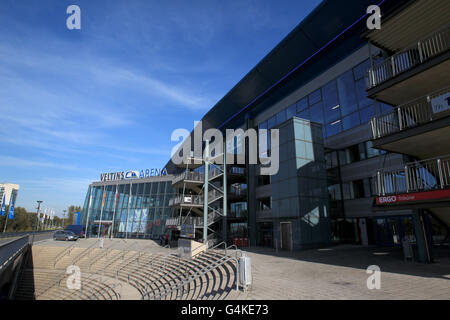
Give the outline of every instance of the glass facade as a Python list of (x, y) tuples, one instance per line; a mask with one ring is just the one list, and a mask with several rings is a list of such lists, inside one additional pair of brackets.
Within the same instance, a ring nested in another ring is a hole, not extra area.
[(86, 218), (88, 215), (89, 225), (89, 231), (90, 235), (97, 234), (99, 220), (106, 224), (104, 232), (108, 235), (116, 237), (158, 238), (161, 234), (165, 233), (165, 221), (171, 214), (168, 204), (170, 198), (174, 197), (175, 193), (173, 189), (171, 180), (165, 181), (144, 181), (134, 180), (126, 183), (103, 185), (90, 185), (83, 208), (82, 223), (86, 225)]
[[(374, 100), (367, 97), (366, 86), (364, 75), (371, 65), (368, 59), (344, 73), (320, 88), (312, 92), (295, 103), (280, 112), (276, 115), (259, 124), (259, 129), (270, 129), (290, 118), (294, 116), (323, 124), (323, 136), (326, 138), (368, 122), (376, 113), (376, 107), (378, 107), (378, 113), (386, 113), (392, 110), (391, 106), (381, 103), (375, 106)], [(268, 143), (268, 148), (270, 152), (270, 135), (267, 135)]]

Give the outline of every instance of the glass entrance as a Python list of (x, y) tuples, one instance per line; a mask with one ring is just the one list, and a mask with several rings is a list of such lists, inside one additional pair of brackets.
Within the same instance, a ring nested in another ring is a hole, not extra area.
[(402, 239), (406, 237), (410, 243), (415, 243), (416, 239), (414, 229), (413, 218), (410, 216), (396, 216), (392, 217), (375, 218), (375, 226), (376, 244), (386, 246), (402, 246)]

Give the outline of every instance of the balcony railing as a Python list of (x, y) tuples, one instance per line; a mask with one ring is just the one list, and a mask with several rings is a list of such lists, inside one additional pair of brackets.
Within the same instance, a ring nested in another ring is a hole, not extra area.
[(450, 48), (450, 27), (448, 26), (444, 29), (437, 32), (425, 39), (418, 42), (406, 49), (392, 56), (369, 69), (367, 73), (367, 83), (368, 89), (372, 88), (404, 72), (409, 70), (418, 65), (446, 51)]
[[(227, 174), (230, 175), (241, 175), (241, 176), (245, 175), (245, 168), (240, 167), (236, 167), (232, 166), (227, 168)], [(210, 179), (212, 179), (222, 174), (223, 172), (221, 168), (214, 168), (210, 171), (209, 175)]]
[(172, 181), (172, 185), (173, 185), (181, 181), (186, 180), (202, 182), (204, 181), (204, 175), (200, 173), (196, 172), (188, 171), (184, 171), (184, 172), (175, 176)]
[(377, 196), (383, 196), (393, 194), (409, 193), (413, 192), (426, 191), (449, 188), (450, 186), (450, 155), (442, 157), (419, 161), (406, 164), (403, 169), (389, 171), (379, 170), (376, 176)]
[(433, 100), (438, 97), (448, 94), (450, 91), (450, 86), (430, 94), (394, 108), (394, 111), (388, 114), (382, 115), (371, 119), (371, 127), (374, 139), (380, 138), (397, 132), (430, 122), (439, 117), (442, 111), (438, 110), (433, 110)]
[(195, 195), (180, 195), (173, 198), (169, 199), (169, 206), (182, 205), (203, 205), (203, 196)]
[[(166, 225), (169, 226), (181, 226), (181, 224), (192, 224), (196, 226), (203, 226), (203, 216), (189, 216), (185, 217), (177, 217), (169, 219), (166, 220)], [(222, 218), (221, 211), (222, 210), (216, 210), (214, 211), (209, 213), (208, 216), (208, 226), (212, 224)]]

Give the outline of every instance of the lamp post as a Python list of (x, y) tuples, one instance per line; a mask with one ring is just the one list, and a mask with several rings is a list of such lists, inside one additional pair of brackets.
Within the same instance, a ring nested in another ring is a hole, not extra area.
[(65, 217), (67, 210), (63, 210), (64, 214), (63, 212), (63, 225), (62, 226), (64, 230), (65, 225), (64, 227), (64, 223)]
[(40, 230), (39, 229), (39, 215), (41, 203), (44, 201), (38, 200), (37, 203), (38, 203), (37, 212), (37, 220), (36, 231)]

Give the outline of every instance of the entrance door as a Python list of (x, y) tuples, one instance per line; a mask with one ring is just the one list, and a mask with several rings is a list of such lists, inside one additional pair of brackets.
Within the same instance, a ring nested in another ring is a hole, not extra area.
[(292, 223), (290, 222), (281, 222), (280, 224), (281, 238), (281, 249), (283, 250), (287, 250), (291, 251), (292, 249)]

